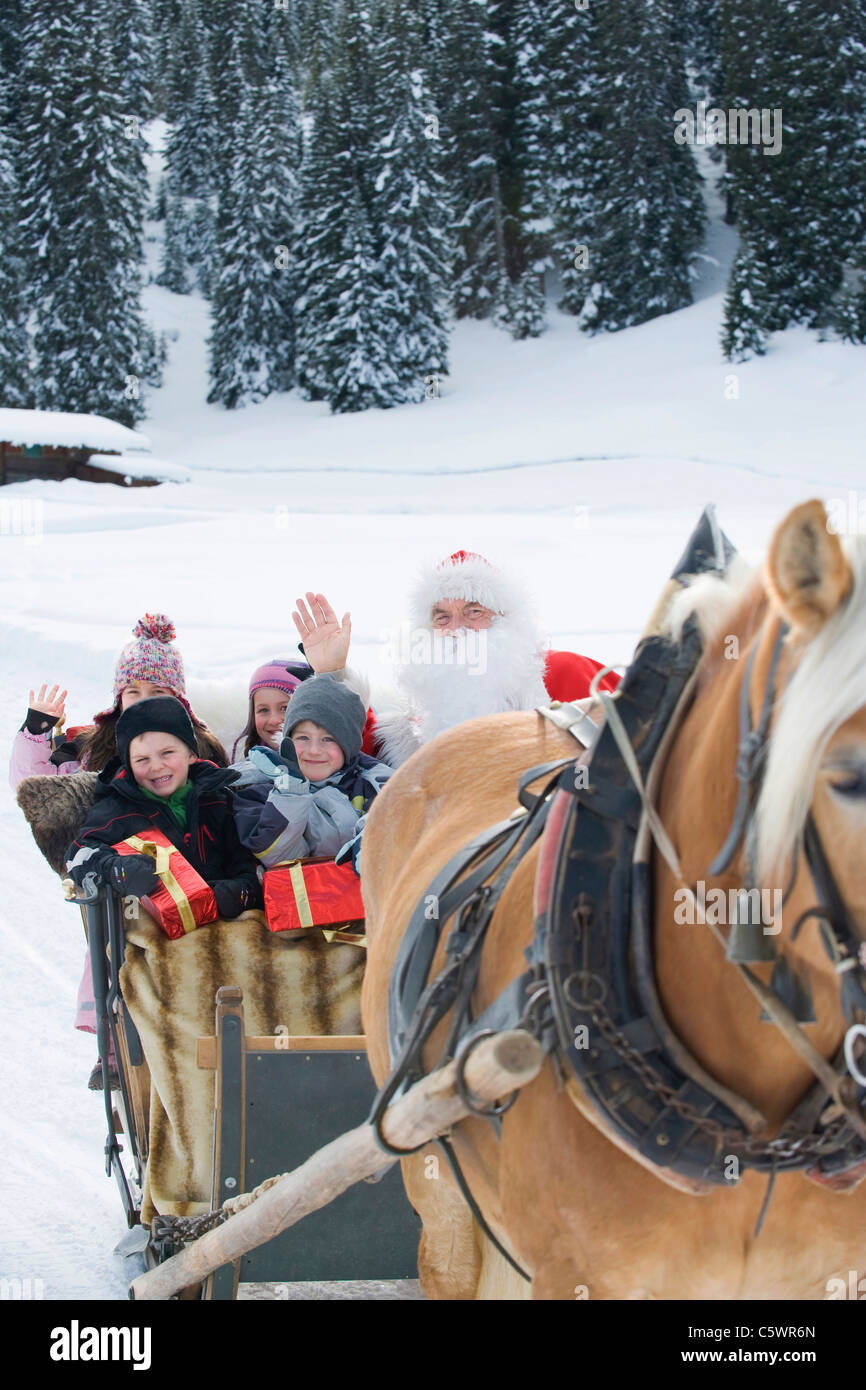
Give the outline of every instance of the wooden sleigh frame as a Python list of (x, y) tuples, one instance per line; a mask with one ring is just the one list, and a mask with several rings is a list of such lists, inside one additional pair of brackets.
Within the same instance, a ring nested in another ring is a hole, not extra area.
[[(249, 1036), (245, 1032), (242, 990), (228, 984), (217, 991), (215, 1035), (197, 1039), (197, 1067), (214, 1071), (212, 1207), (251, 1189), (271, 1173), (289, 1170), (350, 1126), (365, 1121), (377, 1090), (366, 1059), (366, 1040), (363, 1035)], [(416, 1279), (420, 1222), (406, 1199), (399, 1173), (393, 1170), (352, 1190), (297, 1231), (289, 1231), (210, 1275), (202, 1293), (206, 1299), (236, 1299), (239, 1284)], [(98, 888), (82, 903), (91, 959), (100, 1057), (107, 1058), (109, 1036), (114, 1044), (121, 1084), (119, 1092), (105, 1091), (108, 1132), (105, 1149), (106, 1171), (117, 1179), (129, 1228), (140, 1225), (142, 1183), (149, 1152), (150, 1072), (136, 1027), (120, 992), (115, 964), (124, 958), (123, 901), (112, 889)]]
[[(251, 1190), (271, 1174), (293, 1168), (350, 1125), (364, 1122), (377, 1091), (366, 1060), (366, 1038), (362, 1035), (298, 1036), (246, 1036), (242, 992), (236, 987), (222, 987), (216, 997), (216, 1035), (198, 1040), (197, 1063), (215, 1074), (213, 1174), (212, 1207), (218, 1209), (226, 1199)], [(356, 1186), (298, 1228), (286, 1232), (210, 1275), (205, 1284), (205, 1299), (235, 1299), (240, 1283), (416, 1279), (420, 1222), (406, 1200), (398, 1170), (393, 1169), (380, 1179)]]

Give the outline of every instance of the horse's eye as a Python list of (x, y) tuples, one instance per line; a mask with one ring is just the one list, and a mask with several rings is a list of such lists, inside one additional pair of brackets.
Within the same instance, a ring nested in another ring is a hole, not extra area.
[(842, 796), (858, 798), (866, 796), (866, 770), (860, 769), (841, 776), (840, 780), (831, 782), (831, 789)]

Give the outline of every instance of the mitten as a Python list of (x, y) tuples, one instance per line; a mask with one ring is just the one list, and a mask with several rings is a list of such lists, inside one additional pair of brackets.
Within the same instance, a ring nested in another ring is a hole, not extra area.
[(154, 860), (145, 855), (136, 855), (126, 856), (116, 855), (108, 872), (108, 882), (116, 891), (125, 896), (144, 897), (153, 893), (160, 887), (160, 881), (154, 869)]
[(274, 782), (275, 787), (281, 790), (292, 790), (299, 791), (305, 789), (305, 780), (292, 775), (289, 769), (276, 752), (256, 745), (249, 753), (249, 760), (258, 771)]
[(59, 716), (53, 717), (43, 711), (31, 708), (27, 710), (27, 715), (22, 728), (33, 735), (46, 734), (56, 725)]
[(237, 879), (225, 879), (214, 882), (211, 886), (215, 897), (220, 918), (227, 920), (235, 918), (248, 908), (259, 906), (261, 898), (260, 885)]

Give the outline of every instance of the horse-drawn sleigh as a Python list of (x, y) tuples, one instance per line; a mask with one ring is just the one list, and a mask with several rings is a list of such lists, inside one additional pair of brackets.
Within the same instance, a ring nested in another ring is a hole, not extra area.
[[(373, 1131), (392, 1158), (401, 1151), (405, 1187), (424, 1224), (418, 1262), (425, 1293), (441, 1298), (822, 1298), (862, 1264), (866, 1189), (866, 1079), (862, 1057), (866, 1018), (866, 890), (861, 849), (866, 789), (866, 549), (861, 539), (842, 545), (819, 502), (799, 506), (778, 526), (763, 574), (748, 574), (706, 513), (655, 610), (617, 694), (553, 712), (498, 715), (461, 726), (427, 745), (393, 776), (372, 810), (365, 838), (363, 886), (369, 956), (362, 992), (370, 1064), (381, 1088), (371, 1124), (280, 1181), (226, 1220), (224, 1206), (195, 1244), (134, 1283), (136, 1297), (163, 1297), (238, 1254), (378, 1166)], [(437, 1135), (455, 1166), (438, 1164)]]

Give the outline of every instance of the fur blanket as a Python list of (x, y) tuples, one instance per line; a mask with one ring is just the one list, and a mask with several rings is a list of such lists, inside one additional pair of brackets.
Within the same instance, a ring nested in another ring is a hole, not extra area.
[(245, 1026), (248, 1035), (269, 1035), (287, 1029), (289, 1034), (361, 1033), (360, 994), (366, 953), (357, 946), (327, 943), (317, 929), (272, 933), (258, 910), (230, 922), (217, 921), (173, 942), (143, 911), (127, 928), (125, 961), (120, 973), (121, 990), (141, 1038), (151, 1075), (150, 1120), (150, 1154), (146, 1172), (142, 1221), (148, 1223), (156, 1212), (187, 1217), (211, 1209), (214, 1073), (196, 1067), (196, 1039), (214, 1034), (215, 994), (221, 985), (238, 985), (243, 990)]
[[(225, 984), (243, 989), (246, 1033), (263, 1036), (287, 1029), (289, 1034), (360, 1034), (360, 992), (366, 952), (357, 946), (326, 942), (318, 928), (272, 934), (261, 911), (251, 911), (232, 921), (216, 921), (173, 942), (143, 910), (136, 921), (126, 921), (125, 959), (120, 971), (121, 990), (141, 1038), (150, 1073), (149, 1156), (145, 1177), (142, 1221), (149, 1222), (155, 1214), (192, 1215), (211, 1209), (214, 1073), (196, 1067), (196, 1039), (214, 1034), (215, 992)], [(96, 775), (82, 772), (67, 776), (41, 776), (25, 779), (18, 788), (18, 799), (43, 855), (62, 877), (65, 867), (64, 853), (92, 804)]]
[(82, 824), (95, 798), (97, 773), (80, 772), (66, 776), (44, 775), (25, 778), (17, 788), (17, 800), (30, 826), (37, 845), (52, 868), (61, 876), (65, 876), (65, 852)]

